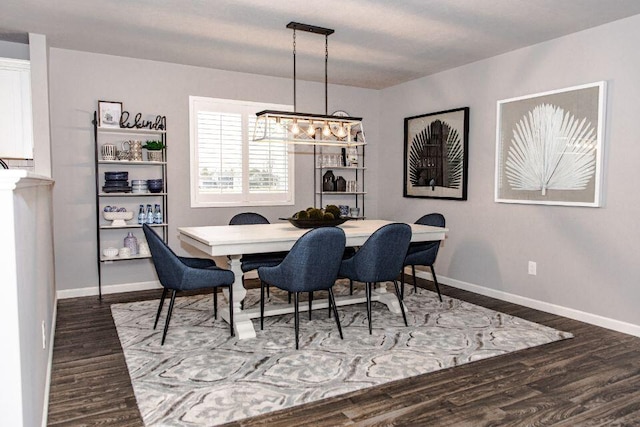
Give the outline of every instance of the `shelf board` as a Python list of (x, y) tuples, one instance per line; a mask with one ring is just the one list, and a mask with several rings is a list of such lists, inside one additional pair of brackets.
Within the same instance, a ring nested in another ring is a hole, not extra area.
[(152, 255), (133, 255), (129, 257), (124, 258), (118, 257), (120, 256), (110, 257), (106, 257), (103, 255), (100, 256), (100, 261), (105, 263), (109, 263), (115, 261), (124, 261), (142, 259), (150, 259)]
[(328, 170), (332, 169), (349, 170), (366, 170), (366, 167), (362, 167), (342, 166), (324, 166), (320, 167), (316, 166), (317, 171), (318, 170)]
[(166, 196), (167, 194), (166, 192), (156, 193), (101, 193), (97, 193), (99, 197), (139, 197), (160, 196)]
[(156, 165), (158, 166), (165, 165), (168, 163), (165, 161), (160, 162), (150, 161), (139, 161), (117, 160), (99, 160), (98, 163), (101, 164), (105, 164), (128, 165), (147, 165), (152, 166)]
[[(103, 229), (116, 229), (137, 228), (142, 228), (142, 225), (135, 223), (137, 224), (128, 224), (124, 226), (120, 226), (102, 225), (98, 228)], [(163, 224), (147, 224), (151, 227), (166, 227), (169, 225), (165, 223), (161, 223)]]
[(330, 192), (322, 191), (324, 192), (316, 192), (316, 194), (329, 195), (365, 195), (368, 193), (364, 192), (340, 192), (336, 191)]
[(131, 135), (132, 134), (147, 135), (152, 134), (157, 135), (162, 134), (166, 134), (166, 130), (143, 129), (129, 128), (115, 128), (97, 127), (98, 133), (121, 134)]

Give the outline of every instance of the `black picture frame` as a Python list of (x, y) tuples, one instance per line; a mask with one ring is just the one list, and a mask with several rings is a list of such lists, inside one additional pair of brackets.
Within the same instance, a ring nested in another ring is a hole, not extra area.
[(452, 200), (467, 200), (468, 160), (469, 106), (404, 118), (404, 173), (403, 196), (410, 198), (432, 198)]
[(100, 100), (102, 101), (98, 101), (98, 126), (102, 128), (120, 128), (120, 120), (123, 109), (123, 103), (115, 101), (104, 101)]

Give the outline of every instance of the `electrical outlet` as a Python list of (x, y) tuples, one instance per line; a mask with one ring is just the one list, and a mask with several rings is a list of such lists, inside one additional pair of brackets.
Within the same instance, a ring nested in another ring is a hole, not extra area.
[(537, 273), (537, 263), (533, 261), (529, 261), (528, 264), (528, 274), (531, 275), (536, 275)]
[(45, 321), (42, 321), (42, 348), (45, 349), (46, 349), (46, 325)]

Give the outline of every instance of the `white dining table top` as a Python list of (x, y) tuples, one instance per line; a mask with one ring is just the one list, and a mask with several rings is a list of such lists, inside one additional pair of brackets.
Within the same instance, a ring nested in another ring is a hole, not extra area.
[[(288, 222), (265, 224), (186, 227), (178, 227), (180, 240), (213, 256), (237, 255), (290, 250), (300, 236), (311, 230), (297, 228)], [(377, 220), (352, 220), (338, 226), (345, 231), (347, 246), (361, 246), (371, 234), (381, 227), (395, 221)], [(409, 224), (412, 229), (412, 242), (443, 240), (448, 229), (444, 228), (413, 224)]]

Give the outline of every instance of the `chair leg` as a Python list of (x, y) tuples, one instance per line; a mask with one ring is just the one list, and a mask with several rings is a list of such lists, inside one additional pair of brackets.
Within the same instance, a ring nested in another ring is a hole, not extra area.
[(265, 282), (261, 280), (261, 288), (260, 309), (260, 329), (263, 330), (264, 320), (264, 294)]
[(332, 303), (330, 297), (328, 300), (328, 317), (331, 318), (332, 314)]
[[(242, 281), (243, 288), (245, 288), (246, 290), (245, 281), (244, 274), (243, 274), (241, 279)], [(240, 309), (243, 310), (244, 310), (244, 300), (242, 300), (240, 304)]]
[(350, 295), (353, 295), (353, 280), (351, 279), (349, 280), (350, 284)]
[(371, 304), (371, 283), (366, 281), (365, 290), (367, 302), (367, 313), (368, 321), (369, 333), (371, 336), (372, 332), (372, 324), (371, 313), (372, 309)]
[(403, 299), (404, 297), (405, 279), (405, 272), (404, 267), (403, 265), (401, 272), (401, 295)]
[(400, 290), (398, 285), (396, 281), (394, 279), (394, 284), (398, 300), (404, 320), (405, 326), (409, 326), (408, 325), (406, 314), (404, 308), (403, 299), (401, 296)]
[(415, 272), (415, 265), (412, 265), (413, 284), (414, 286), (414, 294), (417, 293), (417, 292), (416, 273)]
[(313, 292), (309, 292), (308, 304), (309, 306), (309, 319), (311, 322), (312, 318), (312, 310), (313, 296)]
[(288, 303), (291, 304), (292, 300), (291, 301), (292, 293), (290, 292), (288, 292)]
[(213, 289), (213, 295), (214, 313), (214, 319), (217, 319), (218, 298), (218, 289), (217, 287)]
[(161, 342), (161, 346), (162, 345), (164, 344), (168, 329), (174, 305), (176, 295), (177, 291), (173, 289), (172, 293), (169, 306), (167, 317), (165, 323), (165, 325)]
[(333, 310), (337, 327), (338, 327), (339, 334), (341, 339), (343, 339), (343, 335), (339, 318), (336, 305), (335, 302), (334, 294), (332, 288), (328, 289), (329, 295), (329, 305)]
[(266, 293), (268, 298), (270, 298), (270, 286), (267, 282), (266, 287)]
[(161, 314), (162, 309), (164, 301), (165, 298), (168, 292), (168, 288), (164, 288), (163, 291), (159, 306), (155, 320), (153, 328), (154, 330), (156, 329), (160, 314)]
[(234, 326), (233, 309), (233, 284), (232, 284), (230, 285), (229, 286), (228, 292), (229, 298), (229, 315), (230, 333), (232, 337), (235, 336)]
[(294, 299), (294, 318), (295, 340), (295, 348), (298, 349), (299, 347), (299, 292), (295, 292)]
[(435, 285), (438, 295), (440, 302), (442, 302), (442, 299), (440, 291), (439, 286), (434, 269), (433, 265), (430, 266), (430, 267)]

